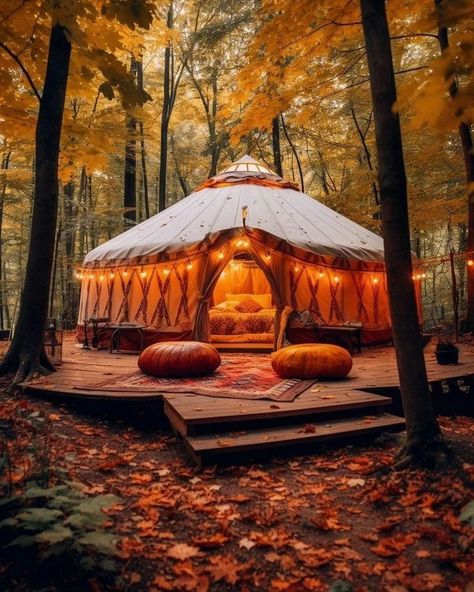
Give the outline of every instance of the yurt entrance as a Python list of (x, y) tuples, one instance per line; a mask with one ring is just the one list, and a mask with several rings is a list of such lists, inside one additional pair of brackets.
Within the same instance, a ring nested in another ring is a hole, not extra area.
[(220, 349), (253, 349), (272, 350), (274, 341), (275, 309), (270, 285), (263, 272), (248, 254), (236, 255), (226, 266), (217, 281), (212, 297), (209, 313), (210, 335), (210, 341)]

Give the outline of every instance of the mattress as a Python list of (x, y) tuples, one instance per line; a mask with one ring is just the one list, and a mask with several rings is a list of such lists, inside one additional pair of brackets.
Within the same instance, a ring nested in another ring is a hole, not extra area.
[(231, 311), (222, 311), (211, 308), (209, 312), (210, 328), (210, 332), (212, 336), (224, 335), (261, 334), (268, 334), (273, 335), (274, 331), (275, 308), (263, 309), (254, 313)]

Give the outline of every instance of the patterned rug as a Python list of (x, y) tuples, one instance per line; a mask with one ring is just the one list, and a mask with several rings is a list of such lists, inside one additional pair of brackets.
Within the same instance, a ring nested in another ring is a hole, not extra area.
[(91, 384), (86, 386), (82, 385), (75, 387), (84, 390), (107, 391), (124, 391), (174, 393), (191, 393), (214, 397), (245, 399), (267, 399), (283, 402), (290, 402), (312, 385), (315, 380), (282, 379), (272, 370), (270, 355), (234, 354), (227, 354), (222, 357), (222, 364), (214, 373), (208, 376), (196, 378), (167, 379), (150, 377), (139, 371), (117, 377), (111, 377), (99, 383)]

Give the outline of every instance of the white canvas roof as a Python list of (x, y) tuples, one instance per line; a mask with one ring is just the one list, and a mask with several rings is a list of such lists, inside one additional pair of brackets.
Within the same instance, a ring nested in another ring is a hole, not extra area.
[(234, 179), (240, 175), (282, 180), (267, 168), (247, 155), (218, 174), (216, 178), (223, 181), (228, 175), (233, 181), (230, 186), (204, 188), (193, 193), (172, 206), (92, 250), (85, 258), (85, 264), (100, 266), (112, 261), (152, 256), (162, 252), (180, 251), (197, 245), (208, 235), (243, 226), (242, 219), (242, 206), (248, 206), (247, 227), (259, 229), (274, 235), (292, 245), (315, 254), (334, 256), (352, 260), (383, 261), (383, 242), (380, 237), (301, 192), (294, 189), (240, 183)]

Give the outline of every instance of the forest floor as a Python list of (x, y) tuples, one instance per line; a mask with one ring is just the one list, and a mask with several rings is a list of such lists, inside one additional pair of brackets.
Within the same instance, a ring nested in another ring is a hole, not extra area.
[[(1, 591), (58, 590), (120, 590), (187, 591), (226, 590), (358, 592), (362, 591), (415, 592), (438, 591), (463, 592), (474, 591), (473, 528), (459, 516), (473, 498), (474, 420), (466, 417), (440, 418), (444, 433), (459, 455), (460, 467), (442, 471), (406, 470), (394, 472), (391, 468), (401, 435), (391, 435), (356, 445), (328, 449), (310, 456), (272, 458), (255, 464), (202, 469), (191, 466), (175, 438), (164, 424), (157, 426), (152, 407), (60, 403), (4, 393), (0, 395), (0, 427), (4, 428), (2, 471), (4, 501), (13, 490), (15, 505), (0, 501), (0, 517), (8, 520), (0, 524), (0, 544), (17, 541), (0, 553), (0, 587)], [(103, 528), (101, 506), (107, 493), (118, 497), (109, 499)]]

